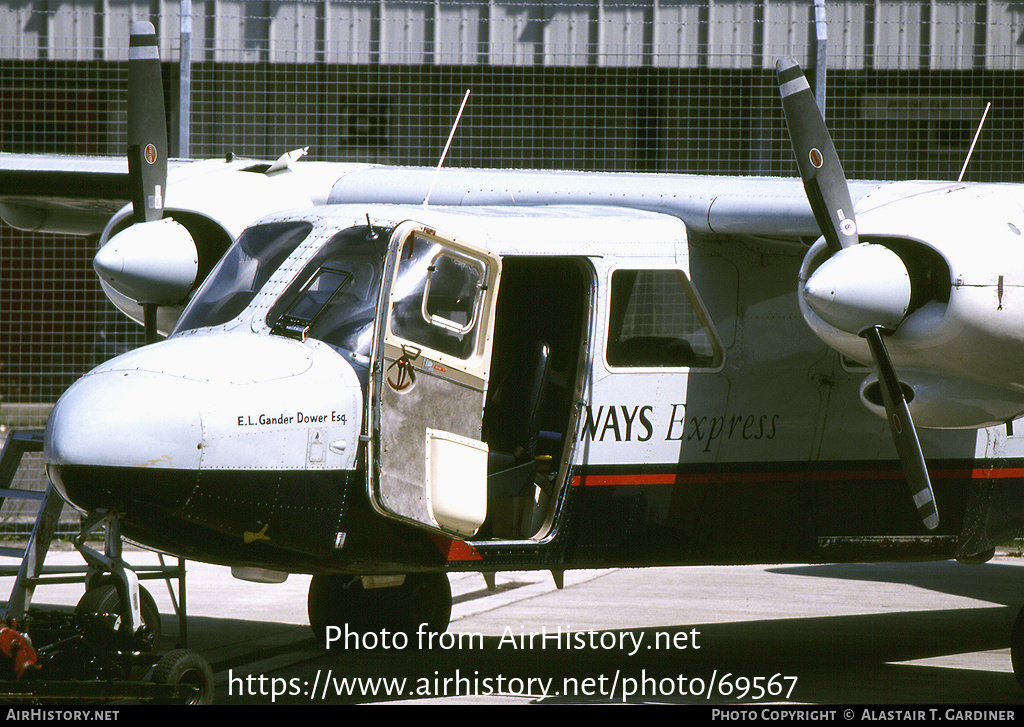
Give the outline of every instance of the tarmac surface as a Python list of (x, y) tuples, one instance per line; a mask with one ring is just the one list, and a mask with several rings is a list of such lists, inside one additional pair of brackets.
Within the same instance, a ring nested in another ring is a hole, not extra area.
[[(454, 599), (450, 629), (429, 648), (420, 648), (414, 633), (405, 644), (391, 633), (375, 635), (376, 644), (340, 639), (328, 650), (314, 640), (305, 615), (309, 576), (292, 576), (283, 584), (254, 584), (233, 579), (226, 567), (187, 563), (188, 647), (203, 653), (215, 671), (218, 704), (464, 703), (471, 704), (575, 703), (826, 704), (1022, 704), (1024, 693), (1012, 674), (1008, 645), (1011, 626), (1024, 597), (1024, 559), (1002, 555), (981, 566), (942, 563), (796, 566), (741, 566), (569, 571), (559, 591), (548, 572), (499, 573), (495, 591), (488, 591), (480, 574), (450, 575)], [(179, 624), (164, 582), (145, 583), (164, 615), (161, 651), (176, 648)], [(73, 607), (83, 591), (76, 585), (45, 585), (35, 591), (34, 608)], [(132, 565), (156, 564), (156, 555), (141, 551), (125, 551)], [(75, 552), (52, 552), (46, 564), (81, 563)], [(6, 598), (11, 580), (1, 579), (0, 596)]]

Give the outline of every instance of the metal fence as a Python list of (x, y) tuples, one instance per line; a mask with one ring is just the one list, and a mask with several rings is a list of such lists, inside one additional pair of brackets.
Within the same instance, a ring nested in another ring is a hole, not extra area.
[[(990, 133), (999, 140), (1019, 125), (1016, 74), (1024, 62), (1018, 39), (1024, 31), (1021, 3), (968, 0), (565, 0), (558, 2), (501, 2), (497, 0), (294, 0), (277, 2), (242, 0), (63, 0), (0, 0), (0, 150), (120, 154), (124, 146), (124, 66), (130, 21), (146, 17), (158, 26), (177, 151), (193, 156), (239, 155), (276, 158), (284, 149), (310, 145), (312, 158), (413, 164), (432, 163), (466, 87), (475, 91), (450, 162), (455, 165), (554, 167), (581, 169), (788, 174), (792, 172), (772, 73), (777, 57), (792, 55), (827, 82), (826, 110), (851, 176), (942, 175), (954, 167), (987, 101), (994, 104)], [(1007, 144), (992, 144), (980, 172), (1003, 179), (1013, 175)]]
[[(795, 173), (775, 84), (774, 63), (779, 56), (794, 55), (811, 72), (848, 175), (861, 178), (956, 178), (986, 104), (993, 104), (967, 179), (1024, 182), (1024, 105), (1022, 97), (1024, 6), (1012, 1), (902, 0), (562, 0), (556, 3), (485, 0), (266, 1), (226, 0), (0, 0), (0, 152), (123, 154), (128, 29), (132, 20), (151, 19), (160, 37), (173, 145), (194, 158), (234, 154), (268, 159), (307, 144), (313, 159), (409, 164), (435, 164), (465, 89), (473, 92), (447, 163), (456, 166), (786, 175)], [(141, 342), (141, 333), (107, 306), (90, 268), (95, 241), (18, 233), (6, 228), (0, 234), (0, 424), (40, 427), (59, 392), (90, 367)]]

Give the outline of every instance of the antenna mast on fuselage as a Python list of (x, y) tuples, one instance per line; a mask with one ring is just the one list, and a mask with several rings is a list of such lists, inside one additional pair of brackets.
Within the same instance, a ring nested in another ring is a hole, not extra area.
[(443, 164), (453, 139), (456, 130), (468, 100), (471, 91), (467, 89), (444, 148), (438, 163), (428, 191), (422, 203), (424, 207), (428, 206), (430, 196), (436, 183), (439, 172)]

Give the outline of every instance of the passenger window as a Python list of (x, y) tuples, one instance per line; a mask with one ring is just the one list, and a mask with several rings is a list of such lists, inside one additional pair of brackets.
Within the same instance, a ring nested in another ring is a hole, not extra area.
[(722, 362), (722, 348), (696, 295), (682, 271), (676, 270), (616, 270), (611, 277), (611, 299), (606, 361), (613, 367), (690, 367), (715, 368)]

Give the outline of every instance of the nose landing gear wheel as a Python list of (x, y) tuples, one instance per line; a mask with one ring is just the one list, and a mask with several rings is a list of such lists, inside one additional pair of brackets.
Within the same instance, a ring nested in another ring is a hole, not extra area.
[[(111, 613), (121, 615), (121, 604), (119, 595), (114, 583), (102, 583), (86, 591), (74, 609), (76, 613), (98, 614)], [(146, 651), (154, 652), (158, 650), (162, 632), (162, 624), (159, 610), (151, 594), (145, 589), (140, 587), (140, 593), (142, 620), (142, 630), (140, 634), (149, 647)]]

